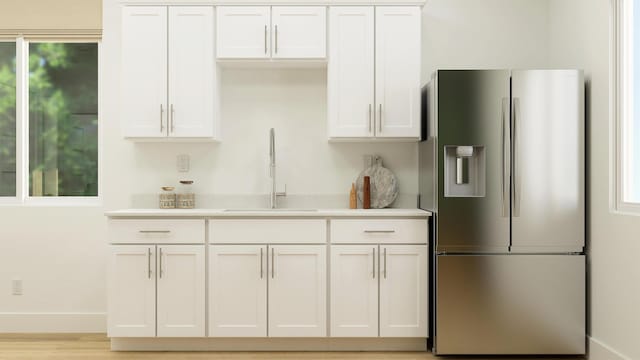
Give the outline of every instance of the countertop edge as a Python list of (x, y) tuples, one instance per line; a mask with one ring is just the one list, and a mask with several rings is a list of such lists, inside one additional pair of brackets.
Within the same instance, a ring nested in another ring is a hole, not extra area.
[(106, 211), (104, 215), (110, 218), (141, 218), (145, 217), (156, 218), (230, 218), (273, 217), (307, 217), (311, 218), (334, 217), (422, 217), (427, 218), (433, 214), (429, 211), (418, 209), (337, 209), (320, 209), (316, 211), (275, 210), (227, 211), (220, 209), (123, 209), (119, 210)]

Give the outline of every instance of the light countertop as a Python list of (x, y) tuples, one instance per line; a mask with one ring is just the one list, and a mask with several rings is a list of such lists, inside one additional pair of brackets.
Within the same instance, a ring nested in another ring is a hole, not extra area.
[(402, 209), (398, 208), (376, 209), (319, 209), (310, 211), (309, 209), (249, 209), (245, 210), (241, 209), (218, 209), (199, 208), (195, 209), (125, 209), (104, 212), (106, 216), (114, 218), (131, 217), (237, 217), (348, 217), (427, 217), (431, 216), (431, 212), (419, 209)]

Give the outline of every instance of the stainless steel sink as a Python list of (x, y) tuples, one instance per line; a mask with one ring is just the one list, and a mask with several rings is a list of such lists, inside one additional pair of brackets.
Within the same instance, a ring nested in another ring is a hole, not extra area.
[(317, 209), (306, 209), (284, 208), (274, 208), (276, 209), (268, 208), (256, 208), (254, 209), (225, 209), (224, 212), (316, 212), (319, 210)]

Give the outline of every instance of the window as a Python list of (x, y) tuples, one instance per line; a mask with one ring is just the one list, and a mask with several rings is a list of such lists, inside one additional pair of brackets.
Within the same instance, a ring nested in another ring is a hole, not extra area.
[(51, 42), (29, 41), (20, 38), (13, 42), (0, 42), (0, 198), (13, 198), (14, 202), (36, 201), (44, 197), (73, 199), (98, 197), (98, 44), (94, 42)]
[(612, 95), (613, 102), (612, 106), (614, 125), (613, 137), (614, 151), (614, 170), (613, 193), (615, 210), (626, 212), (640, 212), (640, 4), (634, 5), (634, 0), (618, 0), (613, 2), (614, 6), (613, 52)]
[(0, 196), (16, 196), (16, 46), (15, 42), (0, 42)]

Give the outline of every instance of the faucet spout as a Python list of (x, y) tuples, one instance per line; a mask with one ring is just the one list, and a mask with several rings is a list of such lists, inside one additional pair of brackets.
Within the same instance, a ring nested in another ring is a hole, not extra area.
[(276, 179), (276, 167), (275, 144), (275, 129), (271, 128), (269, 133), (270, 135), (270, 148), (269, 152), (270, 158), (270, 171), (271, 183), (270, 204), (270, 208), (275, 209), (277, 206), (277, 196), (286, 196), (286, 183), (285, 186), (285, 191), (281, 193), (277, 192)]
[(269, 151), (270, 157), (270, 166), (275, 166), (275, 160), (276, 162), (275, 155), (275, 130), (276, 129), (272, 128), (270, 130), (270, 153)]

